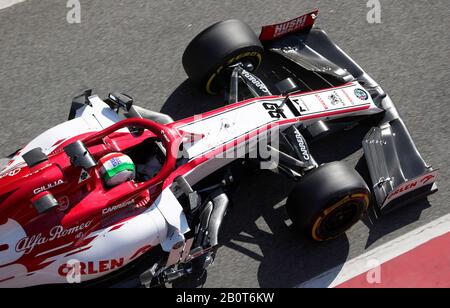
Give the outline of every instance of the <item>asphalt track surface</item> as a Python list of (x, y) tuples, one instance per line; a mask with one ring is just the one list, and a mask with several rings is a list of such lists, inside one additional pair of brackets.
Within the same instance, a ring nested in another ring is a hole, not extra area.
[[(105, 97), (111, 90), (119, 90), (132, 95), (139, 105), (156, 110), (163, 110), (176, 118), (218, 107), (220, 99), (207, 97), (191, 87), (181, 66), (181, 56), (186, 45), (200, 31), (214, 22), (230, 18), (238, 18), (247, 22), (257, 31), (261, 25), (287, 20), (317, 7), (321, 9), (317, 25), (326, 30), (331, 37), (375, 78), (392, 97), (424, 158), (440, 170), (439, 193), (392, 214), (373, 224), (360, 222), (344, 237), (326, 244), (316, 244), (296, 235), (291, 229), (283, 205), (290, 184), (281, 177), (267, 173), (247, 173), (245, 182), (234, 195), (234, 206), (226, 221), (222, 239), (223, 245), (213, 267), (209, 270), (205, 287), (288, 287), (295, 286), (329, 269), (450, 212), (449, 199), (449, 160), (450, 42), (450, 7), (447, 0), (420, 1), (382, 1), (382, 23), (373, 25), (366, 22), (366, 1), (217, 1), (203, 0), (183, 1), (109, 0), (81, 1), (81, 24), (71, 25), (66, 22), (66, 0), (29, 0), (0, 11), (0, 155), (5, 157), (47, 128), (66, 120), (72, 97), (88, 87)], [(335, 152), (335, 146), (345, 152), (345, 136), (322, 150)]]

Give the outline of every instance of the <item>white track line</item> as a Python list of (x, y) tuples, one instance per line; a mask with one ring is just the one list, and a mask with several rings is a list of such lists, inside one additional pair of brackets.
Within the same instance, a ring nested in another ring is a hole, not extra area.
[(380, 264), (384, 263), (409, 251), (435, 238), (450, 232), (450, 213), (426, 225), (414, 230), (391, 241), (361, 255), (347, 262), (342, 266), (338, 266), (298, 286), (300, 288), (332, 288), (341, 284), (372, 269), (373, 264), (372, 261), (375, 260)]
[(0, 10), (7, 8), (14, 5), (18, 3), (24, 2), (26, 0), (0, 0)]

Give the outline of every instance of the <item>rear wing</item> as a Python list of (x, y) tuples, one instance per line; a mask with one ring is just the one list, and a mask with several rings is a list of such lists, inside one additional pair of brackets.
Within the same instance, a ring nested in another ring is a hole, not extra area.
[(266, 26), (262, 27), (262, 30), (259, 39), (263, 42), (271, 41), (283, 37), (287, 35), (309, 29), (313, 26), (318, 14), (319, 10), (317, 9), (312, 12), (282, 23), (271, 25)]

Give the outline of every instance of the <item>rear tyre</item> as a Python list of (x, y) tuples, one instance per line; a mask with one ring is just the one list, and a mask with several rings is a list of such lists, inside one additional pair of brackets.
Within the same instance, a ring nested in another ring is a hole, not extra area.
[(208, 93), (213, 94), (218, 93), (225, 84), (224, 75), (226, 68), (240, 62), (245, 61), (250, 62), (255, 71), (259, 67), (262, 61), (264, 49), (258, 38), (252, 29), (246, 24), (239, 20), (228, 20), (214, 24), (199, 34), (193, 39), (184, 52), (182, 60), (185, 71), (190, 79)]
[(292, 191), (289, 196), (286, 205), (287, 211), (295, 227), (301, 232), (306, 234), (313, 239), (317, 241), (325, 241), (333, 239), (343, 234), (362, 218), (363, 213), (367, 210), (370, 200), (370, 191), (362, 177), (353, 169), (341, 162), (336, 162), (323, 165), (305, 176)]

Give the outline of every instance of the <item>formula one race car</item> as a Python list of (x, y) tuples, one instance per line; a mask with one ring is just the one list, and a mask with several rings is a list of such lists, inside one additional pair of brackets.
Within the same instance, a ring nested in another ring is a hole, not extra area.
[[(296, 229), (317, 241), (325, 241), (338, 237), (355, 224), (371, 204), (379, 217), (394, 209), (435, 192), (437, 172), (422, 159), (391, 100), (376, 82), (327, 37), (325, 32), (313, 27), (317, 11), (281, 24), (264, 27), (259, 39), (246, 23), (236, 20), (221, 21), (200, 33), (188, 46), (183, 56), (183, 66), (190, 79), (209, 93), (224, 93), (227, 98), (223, 108), (174, 122), (170, 116), (136, 106), (129, 95), (113, 93), (103, 100), (88, 91), (74, 99), (68, 121), (45, 132), (10, 157), (0, 176), (0, 287), (21, 287), (78, 283), (82, 285), (106, 285), (163, 286), (182, 277), (199, 277), (213, 261), (220, 242), (219, 231), (229, 204), (228, 187), (238, 180), (233, 177), (233, 169), (245, 162), (257, 162), (260, 167), (284, 174), (297, 183), (286, 201), (286, 209)], [(371, 183), (366, 183), (354, 168), (342, 162), (319, 164), (307, 145), (329, 135), (351, 128), (359, 123), (374, 123), (362, 143)]]

